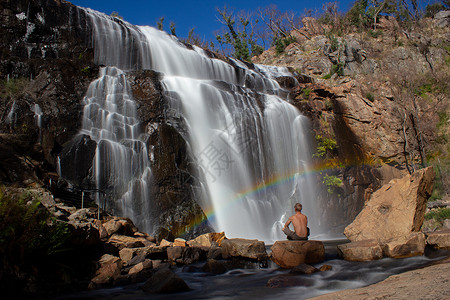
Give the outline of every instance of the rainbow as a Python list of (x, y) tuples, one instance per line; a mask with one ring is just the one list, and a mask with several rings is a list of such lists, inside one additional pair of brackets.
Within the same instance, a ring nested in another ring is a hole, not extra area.
[[(283, 184), (290, 183), (300, 176), (311, 176), (316, 174), (320, 174), (325, 171), (329, 171), (344, 168), (344, 166), (337, 167), (328, 163), (324, 163), (322, 164), (317, 164), (312, 168), (308, 170), (295, 170), (281, 176), (273, 176), (246, 189), (235, 193), (233, 197), (230, 197), (229, 201), (219, 207), (214, 207), (212, 206), (204, 210), (206, 219), (202, 216), (196, 216), (189, 224), (185, 226), (183, 230), (179, 230), (174, 234), (177, 236), (181, 236), (195, 227), (205, 224), (209, 220), (213, 220), (215, 217), (215, 212), (219, 210), (228, 209), (232, 206), (237, 204), (248, 196), (255, 196), (266, 191)], [(345, 167), (349, 167), (367, 165), (373, 165), (373, 162), (365, 163), (358, 162), (360, 163), (346, 164)]]

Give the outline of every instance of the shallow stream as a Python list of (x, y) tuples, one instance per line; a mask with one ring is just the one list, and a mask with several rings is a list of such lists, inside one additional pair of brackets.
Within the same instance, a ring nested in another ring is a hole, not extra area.
[[(143, 284), (138, 284), (122, 287), (84, 292), (57, 298), (58, 299), (182, 299), (306, 299), (328, 293), (346, 289), (353, 289), (373, 284), (383, 280), (392, 275), (427, 266), (439, 260), (450, 256), (450, 250), (430, 250), (423, 256), (400, 259), (387, 258), (369, 262), (350, 262), (337, 258), (335, 243), (331, 242), (326, 243), (326, 261), (313, 266), (318, 268), (324, 264), (332, 265), (332, 271), (319, 272), (309, 275), (289, 275), (289, 270), (280, 269), (275, 264), (271, 264), (266, 268), (261, 268), (257, 266), (231, 270), (224, 274), (218, 275), (213, 275), (197, 271), (205, 262), (187, 267), (176, 268), (175, 272), (187, 283), (192, 291), (173, 294), (146, 294), (140, 288)], [(279, 276), (289, 276), (298, 285), (293, 287), (271, 288), (266, 286), (269, 279)]]

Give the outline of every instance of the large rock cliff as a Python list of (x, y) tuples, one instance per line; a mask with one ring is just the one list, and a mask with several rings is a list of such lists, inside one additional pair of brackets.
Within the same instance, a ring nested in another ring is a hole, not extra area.
[[(49, 0), (23, 1), (5, 1), (0, 1), (1, 18), (0, 67), (1, 90), (0, 125), (0, 182), (22, 186), (43, 186), (52, 191), (55, 196), (79, 206), (81, 202), (81, 190), (93, 189), (92, 181), (89, 177), (96, 144), (86, 136), (76, 136), (80, 132), (83, 109), (83, 99), (89, 85), (99, 74), (99, 66), (95, 62), (90, 27), (85, 11), (65, 1)], [(182, 233), (189, 237), (210, 230), (208, 225), (192, 227), (185, 233), (185, 225), (202, 224), (206, 217), (194, 198), (193, 186), (197, 185), (190, 169), (186, 143), (174, 126), (177, 122), (166, 117), (166, 101), (162, 93), (158, 74), (151, 71), (128, 72), (127, 78), (133, 97), (138, 104), (138, 115), (149, 137), (147, 145), (154, 155), (152, 160), (154, 215), (160, 228), (156, 233), (162, 238), (171, 238)], [(63, 180), (56, 172), (61, 165), (69, 175)], [(85, 193), (86, 201), (95, 198), (93, 194)]]

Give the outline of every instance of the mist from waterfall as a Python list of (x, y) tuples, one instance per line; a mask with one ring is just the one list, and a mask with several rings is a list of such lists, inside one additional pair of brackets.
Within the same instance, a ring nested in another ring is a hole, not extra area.
[[(228, 237), (255, 238), (268, 241), (284, 238), (281, 228), (289, 215), (293, 214), (293, 205), (297, 202), (302, 203), (313, 235), (320, 234), (314, 181), (308, 174), (312, 154), (309, 148), (308, 135), (309, 126), (307, 118), (301, 115), (297, 109), (287, 102), (288, 93), (282, 89), (274, 78), (282, 76), (291, 76), (287, 69), (255, 65), (251, 68), (239, 61), (231, 59), (226, 61), (211, 57), (211, 54), (195, 46), (186, 46), (176, 38), (154, 28), (133, 26), (125, 22), (88, 9), (87, 13), (94, 29), (92, 43), (95, 48), (95, 58), (98, 63), (127, 70), (142, 69), (151, 69), (163, 74), (162, 82), (169, 105), (168, 116), (182, 116), (192, 157), (198, 169), (198, 177), (202, 187), (202, 194), (198, 201), (216, 230), (225, 232)], [(120, 151), (112, 147), (103, 152), (101, 162), (106, 164), (111, 152)], [(121, 200), (124, 211), (131, 203)], [(126, 173), (116, 176), (124, 178), (135, 175)], [(97, 130), (101, 136), (105, 131), (100, 125)], [(109, 138), (98, 144), (110, 145)], [(126, 79), (117, 83), (126, 86)], [(147, 195), (147, 201), (151, 201), (151, 196)], [(118, 139), (113, 144), (121, 144)]]

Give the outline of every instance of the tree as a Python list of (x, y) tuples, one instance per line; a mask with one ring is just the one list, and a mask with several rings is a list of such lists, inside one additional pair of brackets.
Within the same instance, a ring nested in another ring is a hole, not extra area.
[(171, 35), (176, 36), (176, 26), (174, 22), (172, 20), (170, 23), (170, 29)]
[(165, 17), (160, 17), (158, 22), (157, 23), (157, 28), (162, 31), (163, 29), (164, 31), (164, 21)]
[(216, 9), (220, 16), (219, 21), (227, 27), (221, 34), (216, 34), (216, 39), (224, 52), (224, 46), (229, 45), (233, 48), (234, 51), (233, 56), (238, 59), (250, 62), (251, 56), (260, 54), (263, 49), (259, 46), (254, 38), (254, 24), (250, 14), (241, 13), (237, 18), (239, 22), (236, 24), (236, 15), (226, 7), (222, 9)]

